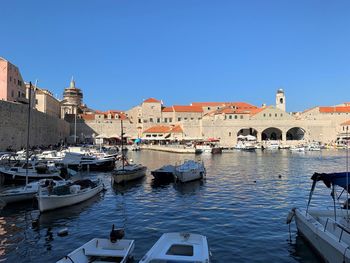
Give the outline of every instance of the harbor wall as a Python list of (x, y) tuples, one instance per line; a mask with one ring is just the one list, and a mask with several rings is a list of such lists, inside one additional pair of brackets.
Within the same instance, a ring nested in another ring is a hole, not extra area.
[[(26, 146), (27, 136), (28, 105), (4, 101), (0, 101), (0, 151), (3, 151), (9, 147), (15, 150), (18, 150)], [(35, 146), (42, 145), (47, 146), (51, 144), (56, 144), (65, 140), (69, 135), (70, 130), (69, 123), (64, 120), (45, 114), (34, 109), (32, 109), (31, 114), (30, 139), (30, 146)]]

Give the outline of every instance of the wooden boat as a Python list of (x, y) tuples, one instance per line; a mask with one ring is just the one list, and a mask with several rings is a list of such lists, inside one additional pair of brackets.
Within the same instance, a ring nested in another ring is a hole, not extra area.
[(112, 172), (112, 178), (114, 183), (119, 184), (124, 183), (138, 179), (139, 179), (145, 176), (146, 174), (147, 167), (140, 164), (130, 164), (127, 160), (125, 156), (125, 150), (123, 142), (123, 123), (121, 119), (121, 153), (122, 151), (121, 160), (121, 164), (123, 164), (119, 167), (116, 167)]
[(103, 190), (104, 186), (101, 179), (95, 180), (91, 180), (87, 179), (85, 180), (80, 180), (73, 182), (66, 182), (66, 184), (53, 187), (48, 186), (44, 188), (40, 187), (37, 197), (38, 201), (38, 206), (41, 213), (46, 211), (73, 205), (84, 201), (94, 196)]
[(187, 182), (204, 178), (206, 175), (206, 170), (203, 163), (197, 162), (193, 160), (187, 160), (182, 164), (178, 166), (176, 166), (175, 171), (175, 175), (177, 180), (181, 182)]
[(160, 238), (154, 245), (138, 263), (161, 262), (171, 262), (184, 263), (188, 262), (209, 263), (209, 252), (207, 240), (205, 236), (196, 234), (184, 233), (164, 233)]
[(147, 167), (140, 164), (127, 164), (122, 167), (116, 168), (112, 171), (112, 178), (114, 183), (119, 184), (124, 183), (138, 179), (144, 177), (146, 174)]
[(108, 239), (94, 238), (82, 246), (70, 253), (56, 263), (70, 263), (75, 262), (75, 263), (104, 262), (116, 262), (127, 263), (134, 249), (134, 240), (129, 240), (125, 239), (117, 240), (116, 242), (112, 242)]
[[(312, 177), (313, 183), (310, 192), (308, 204), (306, 209), (293, 208), (287, 218), (287, 223), (290, 224), (294, 216), (298, 231), (312, 246), (323, 259), (326, 262), (339, 263), (350, 262), (350, 239), (349, 204), (349, 200), (344, 203), (343, 207), (337, 209), (336, 204), (340, 201), (341, 193), (339, 196), (336, 190), (336, 186), (340, 186), (343, 191), (347, 191), (350, 178), (350, 174), (346, 172), (342, 173), (321, 174), (315, 173)], [(319, 181), (323, 181), (327, 187), (332, 188), (331, 192), (332, 192), (334, 208), (332, 209), (317, 209), (311, 210), (309, 207), (316, 184)]]
[(175, 166), (171, 165), (165, 165), (160, 168), (153, 171), (151, 171), (151, 173), (156, 181), (161, 182), (169, 182), (174, 181), (175, 177)]

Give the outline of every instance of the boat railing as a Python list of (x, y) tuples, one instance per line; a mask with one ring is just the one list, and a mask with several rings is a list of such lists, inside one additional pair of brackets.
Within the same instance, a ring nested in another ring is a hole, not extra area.
[(329, 221), (332, 221), (333, 224), (339, 228), (340, 228), (341, 232), (340, 230), (339, 240), (337, 241), (341, 242), (343, 234), (345, 231), (350, 237), (350, 233), (349, 229), (348, 229), (334, 220), (330, 218), (327, 218), (326, 223), (324, 229), (324, 233), (327, 229), (327, 226)]

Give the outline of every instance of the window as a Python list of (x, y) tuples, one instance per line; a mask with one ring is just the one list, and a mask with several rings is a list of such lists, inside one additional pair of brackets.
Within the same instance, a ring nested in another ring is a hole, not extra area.
[(150, 118), (149, 121), (153, 123), (153, 118)]
[(210, 110), (210, 107), (206, 108), (209, 110)]
[(181, 121), (181, 117), (178, 117), (178, 121)]
[(240, 119), (243, 119), (243, 115), (240, 115)]
[(19, 90), (18, 92), (18, 96), (20, 99), (21, 95), (21, 92)]
[(36, 106), (38, 103), (38, 99), (36, 99), (35, 102)]
[(167, 123), (168, 119), (169, 118), (164, 118), (164, 122)]
[(231, 137), (231, 132), (229, 132), (229, 137)]
[(232, 119), (232, 115), (229, 115), (229, 119)]
[(10, 75), (10, 83), (12, 81), (12, 77)]
[(270, 117), (273, 115), (270, 113), (269, 116)]
[(266, 114), (264, 112), (263, 117), (266, 117)]
[(281, 112), (280, 116), (283, 117), (283, 114)]
[(193, 116), (192, 118), (191, 116), (191, 120), (194, 120)]
[(141, 119), (139, 117), (138, 122), (138, 123), (142, 123)]
[(277, 113), (275, 113), (275, 117), (277, 117)]
[(144, 118), (143, 123), (147, 123), (148, 121), (149, 120), (145, 119)]
[(187, 119), (188, 118), (184, 118), (185, 122)]
[(234, 115), (234, 118), (237, 119), (238, 118), (237, 115)]
[(157, 123), (160, 123), (160, 118), (157, 118)]
[(169, 118), (169, 122), (172, 122), (172, 118)]

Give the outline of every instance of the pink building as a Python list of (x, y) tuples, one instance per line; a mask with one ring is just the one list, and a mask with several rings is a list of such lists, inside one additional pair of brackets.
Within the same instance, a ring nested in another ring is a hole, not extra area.
[(5, 59), (0, 57), (0, 100), (10, 101), (14, 102), (27, 103), (28, 101), (26, 97), (26, 90), (24, 82), (18, 68)]

